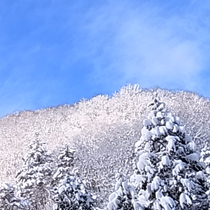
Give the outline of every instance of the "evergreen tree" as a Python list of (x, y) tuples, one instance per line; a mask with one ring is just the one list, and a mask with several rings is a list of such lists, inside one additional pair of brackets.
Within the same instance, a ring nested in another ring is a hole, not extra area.
[[(165, 104), (155, 99), (154, 103), (150, 104), (152, 110), (147, 119), (143, 123), (142, 135), (140, 140), (135, 145), (137, 154), (139, 158), (137, 163), (135, 172), (131, 178), (134, 185), (138, 192), (139, 200), (144, 203), (145, 209), (152, 210), (199, 210), (207, 210), (209, 205), (206, 193), (207, 189), (207, 183), (203, 172), (204, 168), (199, 159), (199, 153), (194, 142), (190, 136), (186, 134), (185, 127), (180, 124), (180, 118), (165, 110)], [(144, 144), (144, 148), (142, 149), (142, 144)]]
[(22, 170), (18, 172), (17, 176), (18, 180), (19, 192), (20, 196), (30, 201), (33, 210), (34, 209), (43, 209), (46, 204), (47, 204), (49, 197), (49, 186), (51, 182), (52, 170), (50, 164), (52, 161), (50, 156), (46, 151), (43, 144), (39, 140), (35, 140), (30, 146), (30, 150), (27, 156), (24, 160), (24, 166)]
[(94, 208), (94, 200), (91, 194), (87, 189), (83, 181), (81, 181), (77, 172), (77, 169), (73, 168), (74, 166), (74, 162), (75, 158), (74, 155), (75, 151), (70, 149), (67, 145), (60, 153), (58, 157), (58, 167), (54, 175), (53, 176), (53, 185), (55, 185), (54, 189), (51, 192), (52, 196), (52, 200), (53, 200), (55, 204), (54, 207), (55, 210), (93, 210)]
[(94, 200), (91, 194), (86, 188), (84, 184), (75, 173), (71, 175), (67, 174), (60, 182), (58, 186), (54, 189), (53, 194), (53, 200), (55, 203), (53, 210), (93, 210), (94, 208)]
[(9, 210), (29, 210), (30, 208), (29, 202), (28, 202), (25, 200), (20, 199), (15, 196), (15, 187), (12, 186), (12, 185), (5, 183), (7, 184), (2, 185), (0, 189), (0, 209)]
[(116, 174), (116, 179), (115, 190), (109, 197), (109, 202), (107, 206), (108, 210), (143, 210), (143, 207), (137, 202), (135, 197), (136, 195), (135, 190), (132, 184), (124, 177), (120, 173)]
[(200, 161), (204, 163), (205, 165), (205, 171), (207, 176), (207, 180), (210, 184), (210, 146), (209, 148), (208, 144), (207, 142), (201, 152), (201, 157)]
[(205, 173), (207, 180), (208, 184), (208, 188), (209, 190), (207, 192), (208, 196), (210, 196), (210, 146), (209, 148), (207, 141), (204, 147), (201, 152), (201, 157), (200, 161), (204, 164), (205, 169)]
[(55, 185), (59, 183), (67, 174), (70, 174), (74, 166), (75, 158), (74, 153), (75, 155), (75, 150), (72, 149), (71, 150), (67, 144), (64, 148), (62, 148), (58, 157), (57, 164), (56, 168), (57, 168), (53, 176), (53, 185)]

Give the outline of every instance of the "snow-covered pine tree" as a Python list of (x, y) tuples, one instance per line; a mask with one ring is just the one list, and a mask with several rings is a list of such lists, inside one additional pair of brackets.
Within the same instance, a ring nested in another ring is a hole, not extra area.
[(28, 154), (24, 160), (24, 164), (23, 169), (19, 171), (17, 175), (19, 191), (20, 196), (30, 201), (33, 210), (34, 209), (44, 209), (49, 199), (49, 186), (51, 182), (52, 172), (51, 166), (50, 163), (52, 162), (51, 157), (47, 152), (45, 148), (44, 149), (44, 144), (42, 143), (37, 139), (29, 146), (30, 149)]
[(66, 174), (66, 176), (62, 179), (60, 181), (59, 186), (54, 189), (53, 200), (55, 204), (53, 208), (55, 210), (94, 210), (94, 200), (91, 194), (86, 188), (84, 184), (76, 174)]
[(110, 210), (143, 210), (143, 208), (136, 200), (136, 193), (134, 187), (122, 174), (118, 173), (117, 173), (115, 177), (116, 177), (115, 191), (109, 195), (109, 202), (107, 206), (107, 209)]
[(209, 148), (208, 143), (207, 141), (204, 147), (201, 151), (201, 157), (200, 161), (204, 163), (205, 165), (205, 171), (207, 176), (207, 180), (210, 184), (210, 146)]
[(15, 187), (7, 183), (4, 183), (0, 188), (0, 209), (9, 210), (28, 210), (30, 209), (30, 205), (28, 201), (26, 200), (22, 200), (16, 197), (15, 194)]
[[(153, 103), (149, 105), (152, 106), (152, 110), (147, 119), (143, 123), (144, 126), (141, 132), (142, 134), (140, 140), (135, 145), (139, 158), (134, 175), (132, 175), (131, 179), (138, 192), (138, 198), (140, 202), (144, 203), (145, 209), (150, 210), (207, 210), (209, 205), (206, 193), (207, 189), (207, 183), (203, 172), (204, 168), (199, 159), (199, 153), (196, 148), (196, 145), (190, 136), (185, 132), (185, 127), (180, 124), (180, 119), (165, 109), (165, 104), (155, 99)], [(140, 149), (143, 142), (145, 148), (142, 150)]]
[(74, 166), (75, 158), (74, 153), (75, 155), (75, 150), (72, 149), (71, 150), (67, 144), (64, 148), (62, 148), (58, 156), (56, 168), (57, 168), (53, 176), (53, 181), (52, 185), (57, 185), (60, 181), (61, 180), (68, 174), (70, 174)]
[(56, 210), (93, 210), (94, 208), (94, 200), (91, 193), (88, 191), (86, 187), (84, 182), (80, 179), (76, 168), (73, 168), (74, 166), (75, 155), (74, 157), (75, 150), (71, 149), (66, 145), (64, 149), (62, 149), (58, 157), (58, 162), (57, 169), (54, 175), (53, 176), (53, 186), (55, 186), (53, 190), (51, 191), (52, 199), (55, 203), (54, 208)]
[(208, 185), (208, 189), (207, 193), (209, 198), (210, 196), (210, 148), (208, 144), (208, 143), (207, 141), (204, 147), (201, 151), (201, 156), (200, 161), (204, 164), (205, 170), (205, 175), (207, 179)]

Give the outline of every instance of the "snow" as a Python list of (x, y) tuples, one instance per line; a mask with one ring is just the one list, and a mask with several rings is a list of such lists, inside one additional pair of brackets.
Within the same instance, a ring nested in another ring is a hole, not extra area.
[(158, 111), (156, 115), (158, 119), (159, 117), (161, 120), (164, 116), (162, 112)]
[(149, 130), (144, 127), (142, 130), (142, 136), (147, 140), (149, 140), (152, 136), (153, 135)]
[[(192, 141), (192, 137), (190, 135), (186, 134), (185, 136), (185, 140), (187, 144), (188, 143)], [(185, 129), (184, 125), (183, 128), (181, 128), (182, 133), (184, 129), (185, 131)]]
[[(197, 146), (194, 141), (190, 141), (188, 144), (188, 145), (192, 152), (198, 151), (197, 150)], [(185, 138), (186, 138), (186, 137), (185, 136)]]
[(167, 196), (164, 196), (160, 198), (160, 204), (164, 209), (165, 210), (175, 210), (175, 203), (173, 199), (171, 197)]
[(206, 177), (204, 173), (202, 172), (204, 171), (200, 171), (196, 173), (196, 178), (199, 180), (205, 180)]
[(173, 129), (173, 133), (177, 133), (179, 130), (179, 129), (178, 125), (175, 124)]
[(185, 209), (186, 205), (188, 206), (192, 205), (192, 202), (189, 196), (185, 193), (181, 193), (179, 201), (182, 208)]
[(158, 119), (156, 117), (152, 117), (152, 124), (155, 126), (157, 126), (159, 123)]
[(146, 143), (144, 148), (146, 152), (150, 152), (150, 145), (151, 147), (150, 142), (148, 142)]
[(139, 170), (139, 171), (143, 171), (147, 165), (150, 165), (150, 159), (149, 161), (150, 156), (151, 156), (149, 152), (147, 152), (143, 153), (139, 158), (139, 162), (138, 160), (137, 166)]
[(168, 152), (172, 152), (170, 151), (176, 152), (176, 145), (175, 147), (176, 141), (176, 137), (172, 136), (168, 136), (165, 138), (168, 142), (168, 143), (166, 147), (166, 149)]
[(197, 153), (193, 153), (191, 154), (190, 154), (184, 157), (186, 158), (186, 159), (190, 161), (194, 161), (198, 162), (199, 161), (199, 157)]
[(145, 119), (143, 122), (144, 127), (146, 127), (146, 128), (151, 126), (152, 124), (151, 120), (149, 119)]
[(160, 126), (159, 129), (161, 135), (163, 136), (167, 135), (168, 131), (167, 133), (167, 128), (164, 126)]
[[(185, 133), (186, 132), (185, 127), (186, 126), (179, 126), (179, 129), (181, 133)], [(186, 137), (188, 138), (189, 138), (189, 141), (186, 142), (192, 141), (190, 139), (190, 136), (186, 134), (185, 137), (186, 135), (185, 139), (187, 140)]]
[(172, 125), (174, 124), (169, 121), (167, 121), (166, 124), (166, 128), (169, 130), (173, 130), (174, 126)]
[(142, 184), (146, 182), (147, 181), (147, 177), (148, 176), (144, 175), (133, 174), (130, 179), (131, 183), (136, 187), (134, 188), (138, 188), (138, 187), (142, 188)]
[(161, 185), (162, 179), (161, 181), (160, 177), (156, 176), (153, 180), (151, 184), (151, 191), (153, 192), (158, 190), (160, 185)]
[(177, 115), (175, 118), (175, 122), (178, 124), (180, 124), (180, 119)]
[(118, 173), (116, 176), (115, 192), (112, 193), (109, 197), (109, 202), (107, 206), (108, 210), (127, 209), (135, 208), (137, 210), (141, 210), (141, 206), (137, 201), (135, 198), (136, 193), (134, 188), (123, 175)]
[(180, 172), (184, 170), (185, 168), (185, 164), (181, 161), (179, 161), (176, 165), (172, 171), (173, 176), (178, 176)]
[(163, 156), (161, 160), (161, 164), (164, 166), (168, 166), (172, 163), (171, 162), (168, 156), (166, 155), (164, 156)]
[(138, 148), (141, 144), (142, 142), (141, 141), (137, 141), (135, 144), (135, 147)]

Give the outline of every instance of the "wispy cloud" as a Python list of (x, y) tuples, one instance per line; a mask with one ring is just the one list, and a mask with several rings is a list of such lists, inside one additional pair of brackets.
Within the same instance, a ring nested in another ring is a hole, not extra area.
[(208, 70), (210, 66), (208, 59), (210, 52), (210, 17), (209, 13), (210, 3), (206, 0), (200, 2), (191, 0), (181, 1), (161, 1), (151, 0), (147, 1), (131, 0), (110, 0), (100, 1), (94, 0), (90, 2), (79, 0), (74, 2), (68, 1), (30, 1), (23, 0), (11, 3), (4, 0), (0, 4), (0, 24), (1, 28), (0, 45), (0, 95), (3, 103), (0, 109), (0, 114), (9, 113), (16, 110), (33, 109), (67, 103), (73, 103), (84, 97), (89, 98), (97, 94), (110, 94), (128, 83), (139, 83), (141, 87), (146, 88), (157, 86), (170, 89), (183, 89), (195, 91), (206, 96), (210, 97), (209, 74)]
[[(112, 77), (113, 73), (119, 78), (120, 77), (119, 83), (124, 84), (128, 82), (139, 82), (141, 86), (146, 87), (159, 86), (167, 88), (185, 89), (197, 91), (204, 88), (205, 83), (202, 83), (201, 75), (208, 65), (207, 60), (209, 50), (205, 45), (205, 41), (209, 42), (208, 38), (209, 30), (207, 19), (208, 14), (205, 5), (196, 5), (189, 1), (188, 5), (176, 5), (180, 9), (176, 11), (168, 7), (164, 8), (164, 5), (152, 3), (144, 4), (132, 1), (132, 3), (121, 1), (117, 3), (110, 1), (109, 4), (103, 5), (100, 9), (95, 12), (91, 12), (92, 20), (87, 28), (92, 39), (97, 41), (96, 45), (92, 49), (96, 61), (95, 74), (102, 80), (110, 74), (109, 80), (116, 81), (116, 78)], [(97, 53), (100, 49), (101, 54)]]

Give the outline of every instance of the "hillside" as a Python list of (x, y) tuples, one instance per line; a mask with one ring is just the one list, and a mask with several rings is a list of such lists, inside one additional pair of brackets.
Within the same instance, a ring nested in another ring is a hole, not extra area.
[(150, 103), (156, 94), (166, 103), (169, 110), (177, 115), (181, 118), (182, 123), (186, 125), (187, 131), (194, 137), (197, 144), (201, 147), (210, 139), (210, 133), (209, 129), (210, 125), (210, 101), (194, 93), (181, 91), (175, 92), (159, 89), (147, 90), (149, 89), (140, 89), (137, 85), (123, 87), (120, 91), (114, 94), (110, 97), (104, 95), (100, 95), (88, 100), (83, 100), (73, 105), (66, 105), (34, 111), (24, 111), (14, 114), (6, 116), (0, 119), (0, 181), (3, 182), (7, 181), (14, 182), (16, 173), (18, 169), (22, 164), (22, 158), (27, 150), (28, 144), (38, 136), (43, 141), (47, 143), (47, 147), (51, 152), (56, 153), (58, 147), (68, 144), (75, 148), (78, 159), (77, 164), (80, 170), (81, 176), (87, 177), (90, 181), (93, 188), (100, 192), (105, 196), (113, 186), (112, 182), (115, 174), (121, 168), (123, 173), (129, 174), (132, 164), (133, 146), (135, 142), (139, 140), (143, 121), (148, 114), (150, 110), (147, 105)]

